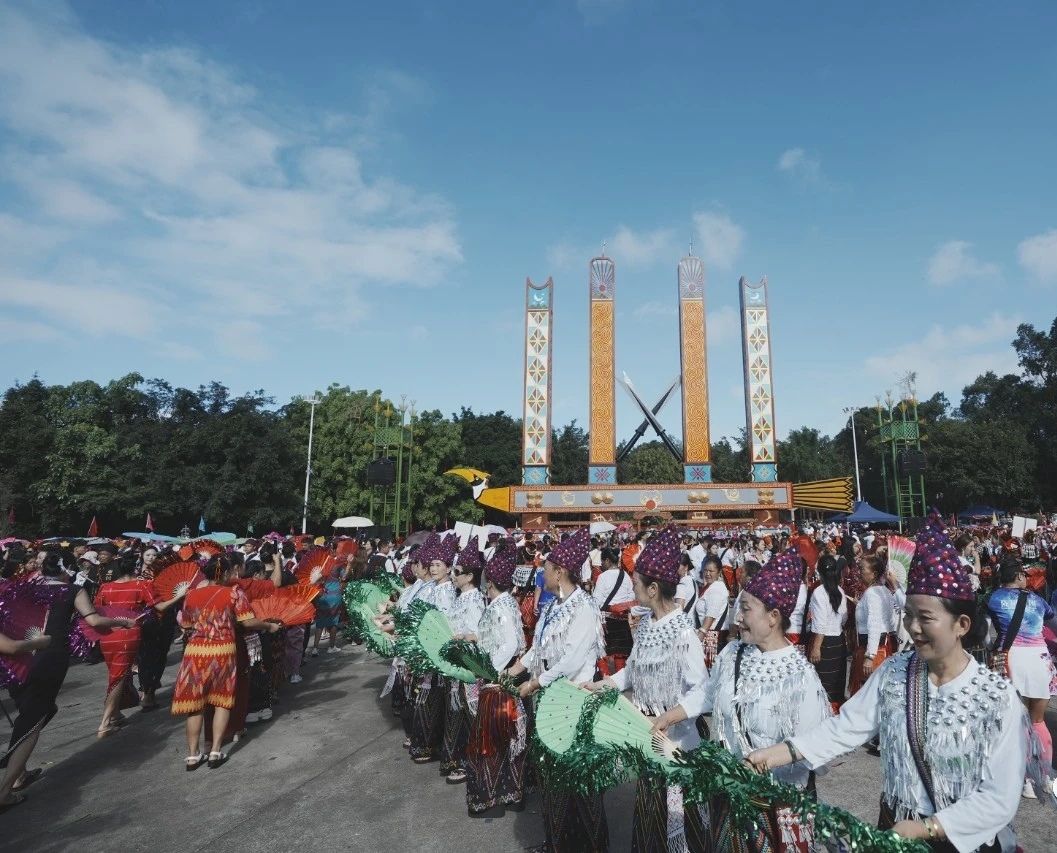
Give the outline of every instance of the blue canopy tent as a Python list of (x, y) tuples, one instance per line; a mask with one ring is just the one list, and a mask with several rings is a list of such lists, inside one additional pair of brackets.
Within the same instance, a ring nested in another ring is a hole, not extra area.
[(1005, 515), (1005, 511), (991, 506), (983, 505), (973, 505), (961, 511), (957, 515), (959, 522), (969, 522), (975, 520), (989, 520), (993, 517), (1000, 518)]
[(833, 516), (827, 520), (840, 521), (851, 524), (883, 523), (898, 524), (899, 520), (897, 516), (884, 512), (873, 507), (865, 501), (856, 501), (853, 505), (853, 512), (849, 514), (843, 513)]

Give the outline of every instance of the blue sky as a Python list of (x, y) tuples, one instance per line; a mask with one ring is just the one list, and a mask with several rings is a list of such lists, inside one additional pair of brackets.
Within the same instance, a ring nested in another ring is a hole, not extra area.
[[(533, 3), (149, 2), (8, 3), (0, 2), (0, 381), (109, 379), (133, 370), (192, 387), (217, 378), (238, 392), (261, 387), (282, 401), (335, 381), (414, 399), (418, 408), (520, 411), (523, 280), (556, 280), (554, 423), (587, 419), (587, 263), (604, 240), (617, 265), (617, 363), (652, 400), (678, 371), (674, 268), (691, 240), (707, 267), (713, 436), (733, 434), (744, 422), (736, 284), (740, 275), (770, 280), (778, 430), (809, 424), (834, 432), (846, 405), (869, 403), (913, 369), (922, 395), (944, 389), (953, 400), (979, 371), (1013, 369), (1011, 341), (1018, 321), (1048, 324), (1057, 312), (1057, 7), (1049, 3), (752, 4), (590, 0)], [(627, 436), (639, 419), (621, 390), (617, 426)], [(678, 434), (679, 407), (670, 403), (661, 420)]]

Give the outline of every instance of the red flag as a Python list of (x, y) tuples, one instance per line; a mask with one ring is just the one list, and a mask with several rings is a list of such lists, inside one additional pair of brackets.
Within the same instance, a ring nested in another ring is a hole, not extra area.
[(150, 532), (154, 532), (154, 525), (149, 511), (146, 518), (145, 529)]
[(99, 537), (99, 530), (97, 520), (95, 516), (93, 516), (92, 520), (87, 533), (87, 537)]

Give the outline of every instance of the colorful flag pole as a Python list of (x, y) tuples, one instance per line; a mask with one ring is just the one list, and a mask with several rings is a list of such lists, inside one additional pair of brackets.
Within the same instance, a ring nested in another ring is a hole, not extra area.
[(206, 522), (203, 513), (199, 519), (198, 529), (200, 533), (204, 533), (207, 531)]
[(99, 529), (96, 516), (93, 517), (88, 530), (87, 535), (90, 538), (99, 536)]
[(150, 512), (148, 512), (146, 518), (145, 526), (145, 530), (152, 532), (155, 530), (153, 521)]

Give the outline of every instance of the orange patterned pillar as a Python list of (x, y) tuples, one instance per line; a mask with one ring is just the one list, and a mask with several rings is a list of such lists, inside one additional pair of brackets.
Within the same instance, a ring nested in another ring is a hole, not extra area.
[(588, 483), (604, 485), (616, 483), (615, 363), (614, 297), (615, 293), (615, 266), (609, 258), (603, 256), (591, 259), (589, 279), (590, 313), (589, 328), (590, 361), (589, 376), (590, 401), (589, 422), (589, 460)]
[(704, 294), (705, 274), (703, 262), (698, 257), (688, 256), (679, 261), (678, 278), (683, 417), (684, 483), (712, 482), (708, 391), (706, 318)]

